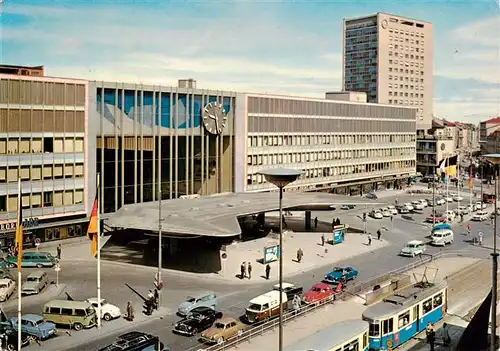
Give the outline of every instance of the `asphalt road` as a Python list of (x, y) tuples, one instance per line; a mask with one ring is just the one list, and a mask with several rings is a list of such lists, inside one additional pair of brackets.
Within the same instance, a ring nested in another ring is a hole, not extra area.
[[(350, 264), (360, 271), (359, 280), (366, 280), (383, 273), (403, 266), (419, 258), (404, 258), (398, 256), (399, 251), (406, 242), (415, 239), (424, 239), (429, 235), (431, 224), (424, 223), (425, 217), (432, 213), (432, 208), (428, 208), (419, 213), (395, 216), (392, 225), (388, 218), (377, 220), (368, 218), (366, 229), (374, 234), (378, 228), (382, 228), (384, 239), (388, 240), (390, 245), (366, 255), (355, 257), (339, 264)], [(218, 309), (226, 315), (237, 317), (243, 314), (249, 300), (254, 297), (271, 289), (275, 282), (241, 286), (237, 284), (218, 281), (203, 280), (164, 273), (167, 288), (163, 294), (163, 305), (175, 313), (179, 304), (186, 296), (202, 290), (215, 291), (219, 297)], [(154, 277), (154, 270), (139, 266), (133, 269), (107, 262), (102, 262), (102, 296), (123, 309), (126, 301), (139, 299), (125, 286), (127, 282), (142, 293), (146, 294)], [(113, 342), (117, 336), (128, 330), (138, 330), (158, 335), (174, 351), (191, 349), (196, 350), (202, 348), (195, 338), (176, 335), (171, 332), (171, 325), (180, 319), (172, 313), (160, 319), (151, 317), (151, 321), (142, 322), (135, 327), (133, 323), (119, 331), (109, 333), (100, 338), (93, 336), (86, 342), (72, 346), (68, 345), (67, 350), (79, 350), (83, 351), (96, 350)], [(60, 274), (60, 282), (68, 285), (67, 290), (74, 299), (80, 300), (96, 296), (95, 279), (96, 275), (95, 264), (79, 262), (63, 262)], [(332, 266), (328, 265), (284, 279), (303, 286), (306, 290), (319, 281)], [(469, 249), (486, 256), (490, 252), (470, 245), (465, 241), (469, 238), (459, 233), (464, 232), (464, 223), (455, 225), (455, 243), (443, 250), (456, 250)], [(23, 299), (23, 313), (35, 313), (40, 314), (43, 304), (55, 297), (42, 294), (31, 299)], [(362, 207), (347, 211), (337, 210), (325, 220), (331, 221), (331, 216), (340, 216), (353, 225), (362, 226), (362, 222), (359, 216), (363, 211)], [(401, 202), (409, 202), (416, 199), (426, 198), (430, 195), (405, 195), (381, 198), (378, 202), (393, 203), (395, 197)], [(491, 237), (491, 224), (484, 223), (472, 223), (472, 232), (483, 231), (486, 243)], [(16, 314), (17, 306), (15, 299), (3, 305), (4, 311), (9, 315)], [(49, 340), (44, 343), (44, 350), (56, 350)], [(439, 248), (429, 247), (427, 254), (439, 252)], [(55, 272), (48, 269), (51, 280), (55, 280)], [(449, 209), (457, 208), (458, 203), (449, 203)], [(441, 212), (445, 211), (445, 206), (438, 206), (437, 211)], [(468, 204), (467, 197), (460, 205)], [(325, 212), (312, 215), (325, 216)], [(40, 348), (36, 345), (28, 348)], [(89, 333), (82, 331), (78, 333)]]

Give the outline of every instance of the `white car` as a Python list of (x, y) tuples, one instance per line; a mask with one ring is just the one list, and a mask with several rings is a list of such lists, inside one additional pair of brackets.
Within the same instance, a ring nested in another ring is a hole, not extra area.
[(460, 206), (455, 210), (456, 214), (461, 215), (459, 214), (464, 214), (464, 215), (469, 213), (469, 208), (465, 206)]
[(412, 201), (411, 205), (415, 208), (413, 209), (422, 210), (426, 207), (419, 201)]
[(427, 200), (423, 199), (419, 199), (421, 200), (417, 200), (425, 207), (428, 207), (428, 203)]
[(445, 199), (440, 197), (436, 197), (436, 204), (439, 205), (443, 205), (447, 202), (446, 201)]
[(421, 255), (426, 249), (425, 244), (421, 241), (417, 240), (413, 240), (413, 241), (408, 242), (402, 250), (401, 248), (400, 255), (403, 256), (407, 256), (414, 257), (417, 255)]
[(456, 215), (454, 211), (450, 210), (446, 211), (445, 211), (444, 215), (447, 217), (448, 221), (453, 221), (455, 219)]
[[(107, 302), (107, 300), (101, 298), (101, 312), (101, 316), (105, 321), (109, 321), (113, 319), (120, 318), (121, 314), (120, 308)], [(90, 298), (86, 300), (86, 301), (90, 303), (94, 308), (97, 312), (98, 303), (98, 299), (96, 298)]]
[(488, 220), (490, 214), (484, 211), (478, 211), (471, 219), (474, 221), (483, 221)]
[(469, 204), (471, 205), (467, 205), (467, 210), (468, 208), (469, 213), (476, 211), (475, 205)]
[(375, 219), (381, 219), (383, 218), (383, 214), (379, 211), (372, 210), (369, 214), (369, 216)]
[(457, 195), (453, 197), (453, 201), (458, 202), (458, 201), (462, 201), (463, 199), (463, 197), (459, 195)]
[(384, 208), (379, 211), (382, 213), (383, 217), (389, 217), (393, 214), (388, 210), (390, 209)]
[(13, 295), (14, 291), (15, 291), (16, 285), (15, 281), (12, 280), (8, 278), (3, 278), (5, 279), (0, 279), (0, 301), (3, 302)]
[(480, 201), (479, 201), (475, 203), (475, 206), (476, 210), (480, 210), (488, 208), (486, 207), (488, 206)]
[(410, 213), (410, 211), (407, 207), (403, 205), (404, 206), (399, 206), (398, 209), (399, 213), (404, 214)]
[(449, 196), (445, 196), (444, 198), (446, 202), (451, 203), (449, 202), (453, 202), (453, 197)]
[(395, 206), (391, 205), (387, 207), (387, 208), (392, 215), (397, 215), (398, 213), (398, 212)]
[(414, 208), (411, 203), (405, 203), (404, 206), (406, 206), (409, 211), (413, 211), (414, 209)]

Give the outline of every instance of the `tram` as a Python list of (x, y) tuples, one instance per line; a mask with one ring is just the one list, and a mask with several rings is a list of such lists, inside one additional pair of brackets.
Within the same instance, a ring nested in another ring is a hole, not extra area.
[(423, 331), (429, 323), (433, 324), (442, 319), (445, 315), (447, 307), (447, 287), (445, 283), (436, 284), (425, 282), (420, 282), (392, 294), (388, 297), (365, 310), (362, 318), (369, 323), (369, 351), (383, 350), (395, 348), (404, 343), (417, 334)]
[(369, 326), (368, 322), (360, 320), (349, 320), (333, 324), (326, 328), (319, 331), (314, 334), (304, 338), (293, 344), (285, 347), (284, 351), (302, 351), (306, 350), (311, 351), (368, 351), (368, 336)]

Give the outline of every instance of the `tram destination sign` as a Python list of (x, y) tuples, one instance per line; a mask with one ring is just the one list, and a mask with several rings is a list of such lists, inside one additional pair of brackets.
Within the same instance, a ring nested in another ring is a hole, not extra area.
[[(31, 217), (33, 218), (28, 218), (23, 221), (23, 225), (25, 229), (32, 229), (38, 227), (39, 223), (39, 218), (37, 217)], [(8, 222), (0, 222), (0, 232), (4, 232), (15, 231), (17, 222), (15, 221), (10, 221)]]

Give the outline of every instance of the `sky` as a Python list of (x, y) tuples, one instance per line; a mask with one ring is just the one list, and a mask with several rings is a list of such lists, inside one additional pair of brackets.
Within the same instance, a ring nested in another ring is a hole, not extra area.
[(327, 91), (340, 90), (342, 73), (342, 19), (384, 12), (432, 22), (434, 27), (434, 113), (436, 117), (473, 123), (500, 115), (500, 25), (498, 0), (398, 0), (391, 1), (377, 0), (270, 1), (260, 0), (142, 0), (0, 0), (0, 63), (22, 65), (44, 65), (48, 76), (78, 77), (93, 80), (116, 81), (172, 86), (177, 85), (177, 79), (192, 78), (197, 79), (199, 88), (320, 97)]

